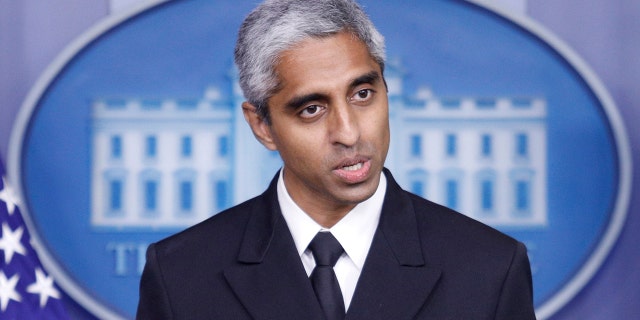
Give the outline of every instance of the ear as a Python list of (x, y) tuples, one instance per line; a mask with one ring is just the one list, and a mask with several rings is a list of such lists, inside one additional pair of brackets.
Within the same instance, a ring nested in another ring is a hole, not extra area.
[(246, 101), (242, 103), (243, 114), (253, 133), (257, 140), (262, 144), (268, 149), (273, 151), (277, 150), (277, 146), (273, 138), (270, 125), (261, 117), (259, 115), (255, 106)]

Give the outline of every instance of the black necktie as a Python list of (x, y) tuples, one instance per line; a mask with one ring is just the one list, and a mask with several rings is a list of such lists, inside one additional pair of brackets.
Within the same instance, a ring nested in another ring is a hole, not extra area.
[(327, 320), (344, 319), (345, 315), (345, 308), (342, 295), (338, 281), (333, 269), (334, 266), (344, 250), (340, 244), (330, 232), (319, 232), (310, 243), (309, 247), (315, 259), (316, 265), (310, 276), (312, 285)]

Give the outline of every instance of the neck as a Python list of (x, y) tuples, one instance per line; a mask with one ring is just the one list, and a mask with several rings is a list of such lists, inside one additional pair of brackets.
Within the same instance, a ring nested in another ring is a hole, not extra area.
[(332, 227), (336, 224), (350, 212), (356, 205), (348, 205), (338, 208), (329, 209), (325, 208), (305, 208), (301, 207), (302, 210), (317, 223), (323, 227), (328, 229)]
[(335, 201), (336, 199), (329, 198), (324, 195), (319, 193), (299, 192), (294, 192), (302, 188), (291, 186), (287, 181), (284, 167), (280, 177), (284, 186), (284, 190), (288, 196), (304, 213), (321, 226), (328, 229), (332, 227), (348, 214), (358, 203), (342, 201)]

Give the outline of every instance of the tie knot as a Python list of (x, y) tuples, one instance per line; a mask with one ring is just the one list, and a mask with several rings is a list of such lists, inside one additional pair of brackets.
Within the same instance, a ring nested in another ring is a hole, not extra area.
[(344, 250), (336, 238), (329, 232), (319, 232), (310, 243), (309, 247), (315, 259), (316, 265), (321, 266), (328, 266), (333, 267), (336, 263), (339, 258), (342, 254)]

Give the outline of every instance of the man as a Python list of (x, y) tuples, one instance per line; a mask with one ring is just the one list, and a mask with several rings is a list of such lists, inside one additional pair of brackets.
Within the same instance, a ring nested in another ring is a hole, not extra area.
[[(358, 5), (349, 0), (268, 0), (250, 14), (241, 27), (235, 53), (242, 88), (247, 100), (242, 106), (245, 117), (257, 139), (267, 148), (279, 151), (284, 165), (264, 194), (223, 212), (187, 230), (150, 246), (140, 288), (139, 319), (534, 319), (530, 269), (524, 245), (465, 216), (404, 191), (395, 182), (390, 172), (383, 168), (390, 140), (386, 86), (384, 79), (384, 40)], [(324, 255), (334, 257), (332, 262), (323, 262)], [(336, 252), (320, 253), (327, 246)]]

